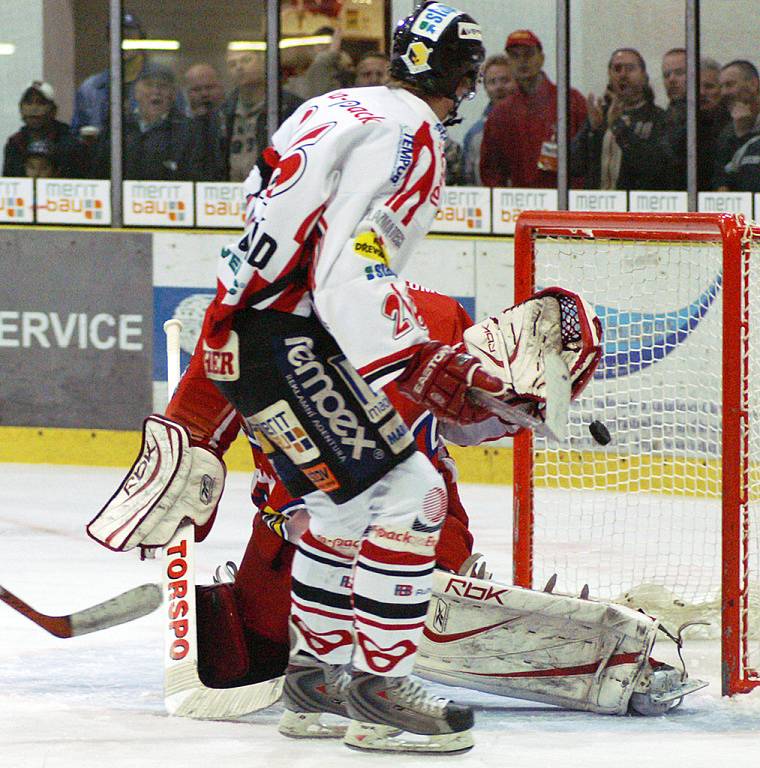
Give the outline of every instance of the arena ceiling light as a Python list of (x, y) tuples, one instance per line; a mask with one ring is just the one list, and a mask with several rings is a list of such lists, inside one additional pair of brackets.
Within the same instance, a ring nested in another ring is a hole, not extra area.
[(0, 43), (0, 55), (4, 55), (9, 56), (15, 54), (16, 48), (15, 44), (9, 43)]
[[(279, 43), (279, 48), (282, 49), (305, 46), (325, 44), (329, 44), (332, 39), (332, 35), (311, 35), (313, 36), (296, 37), (281, 39)], [(228, 51), (265, 51), (267, 46), (265, 41), (231, 41), (227, 47)]]
[(122, 39), (122, 50), (155, 51), (175, 51), (180, 49), (180, 42), (177, 40), (163, 39)]

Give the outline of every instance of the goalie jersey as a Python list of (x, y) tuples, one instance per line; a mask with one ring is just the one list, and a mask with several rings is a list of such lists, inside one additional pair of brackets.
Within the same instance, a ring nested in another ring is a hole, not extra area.
[(281, 126), (246, 182), (247, 224), (242, 238), (223, 249), (217, 275), (217, 294), (204, 319), (204, 337), (215, 350), (225, 344), (234, 313), (244, 308), (270, 309), (307, 316), (314, 311), (354, 366), (369, 381), (381, 387), (399, 373), (417, 345), (429, 339), (426, 326), (397, 274), (429, 228), (439, 204), (445, 168), (443, 149), (445, 129), (427, 104), (403, 89), (381, 86), (332, 92), (306, 102)]

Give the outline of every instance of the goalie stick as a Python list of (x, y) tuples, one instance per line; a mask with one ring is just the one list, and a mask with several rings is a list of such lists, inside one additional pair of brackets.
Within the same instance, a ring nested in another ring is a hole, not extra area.
[[(233, 719), (268, 707), (281, 696), (283, 677), (234, 688), (214, 689), (204, 685), (198, 674), (197, 616), (195, 582), (195, 530), (193, 522), (185, 518), (163, 551), (163, 588), (168, 607), (165, 617), (164, 686), (165, 707), (169, 714), (197, 719)], [(163, 323), (167, 341), (167, 383), (170, 399), (180, 379), (180, 333), (182, 326), (180, 320), (172, 319)]]
[(69, 614), (58, 616), (47, 615), (39, 612), (24, 601), (0, 585), (0, 600), (54, 636), (61, 638), (70, 638), (101, 630), (137, 619), (154, 611), (162, 603), (162, 590), (155, 584), (144, 584), (88, 608)]

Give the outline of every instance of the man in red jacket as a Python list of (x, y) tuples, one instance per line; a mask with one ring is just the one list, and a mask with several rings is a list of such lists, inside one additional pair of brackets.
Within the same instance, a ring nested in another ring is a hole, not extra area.
[[(480, 158), (480, 175), (485, 186), (499, 187), (555, 188), (557, 184), (557, 154), (556, 133), (557, 111), (557, 89), (543, 71), (544, 55), (540, 39), (531, 30), (517, 30), (508, 35), (505, 50), (512, 64), (512, 71), (518, 85), (518, 90), (496, 105), (489, 115), (485, 125)], [(570, 132), (571, 138), (582, 126), (587, 112), (585, 100), (576, 89), (570, 91)]]

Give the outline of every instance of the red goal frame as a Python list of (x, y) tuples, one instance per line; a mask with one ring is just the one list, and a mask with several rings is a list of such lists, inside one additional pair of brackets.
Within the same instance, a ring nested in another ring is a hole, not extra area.
[[(593, 240), (599, 238), (648, 241), (673, 241), (684, 240), (723, 243), (723, 295), (736, 297), (735, 301), (723, 300), (722, 443), (722, 596), (721, 600), (722, 684), (724, 695), (747, 692), (760, 684), (760, 673), (749, 666), (746, 622), (749, 603), (747, 546), (749, 519), (749, 271), (751, 238), (760, 236), (760, 230), (748, 226), (742, 217), (725, 214), (667, 214), (528, 211), (521, 214), (517, 221), (514, 241), (515, 263), (515, 303), (527, 300), (535, 291), (535, 243), (538, 236), (562, 236)], [(534, 521), (533, 440), (531, 433), (525, 430), (514, 438), (513, 575), (515, 585), (533, 588)]]

